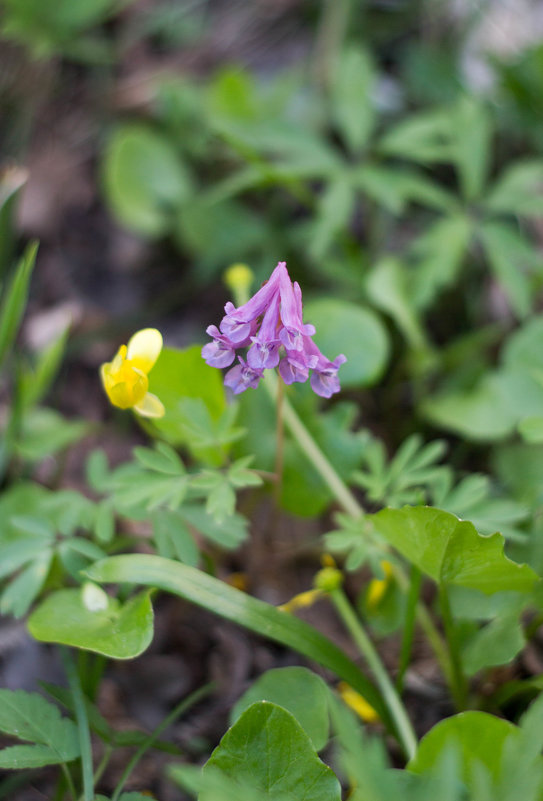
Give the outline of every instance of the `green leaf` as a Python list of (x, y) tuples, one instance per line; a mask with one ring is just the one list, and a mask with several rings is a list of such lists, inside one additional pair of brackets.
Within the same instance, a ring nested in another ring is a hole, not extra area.
[(438, 426), (451, 430), (475, 441), (492, 441), (504, 438), (514, 430), (517, 411), (511, 403), (511, 397), (508, 391), (508, 379), (495, 373), (489, 373), (471, 390), (442, 392), (424, 399), (420, 408), (425, 417)]
[(28, 171), (23, 167), (12, 166), (3, 171), (0, 181), (0, 278), (4, 278), (11, 267), (17, 230), (15, 219), (16, 207), (20, 191), (28, 179)]
[(422, 412), (432, 421), (474, 440), (497, 440), (511, 433), (522, 419), (539, 415), (543, 407), (543, 387), (538, 379), (539, 371), (543, 371), (543, 319), (538, 316), (531, 319), (508, 338), (501, 354), (502, 368), (487, 372), (474, 387), (465, 391), (444, 391), (425, 399), (421, 405)]
[(260, 677), (238, 701), (232, 710), (230, 719), (232, 725), (254, 703), (260, 701), (268, 701), (282, 707), (292, 714), (311, 740), (316, 751), (320, 751), (328, 743), (329, 725), (328, 700), (329, 692), (327, 686), (319, 676), (303, 667), (287, 667), (269, 670)]
[(487, 110), (481, 101), (472, 97), (465, 96), (461, 97), (453, 111), (451, 131), (454, 135), (454, 159), (456, 163), (464, 196), (469, 201), (479, 197), (485, 185), (489, 164), (489, 157), (491, 150), (491, 121)]
[(543, 416), (533, 416), (531, 417), (527, 417), (520, 421), (518, 428), (520, 434), (527, 443), (538, 444), (543, 443)]
[(408, 287), (408, 272), (405, 266), (397, 259), (393, 257), (385, 257), (378, 262), (368, 277), (366, 284), (366, 289), (369, 299), (380, 309), (390, 315), (413, 349), (418, 350), (424, 350), (427, 346), (425, 336), (410, 299)]
[(416, 773), (426, 773), (437, 765), (445, 749), (455, 747), (460, 754), (461, 778), (469, 787), (473, 787), (478, 767), (481, 763), (495, 780), (499, 778), (504, 747), (507, 741), (512, 741), (521, 736), (519, 729), (510, 723), (486, 713), (477, 711), (469, 711), (447, 718), (436, 725), (421, 740), (417, 754), (408, 765), (408, 769)]
[[(219, 771), (227, 777), (252, 787), (258, 798), (273, 800), (285, 795), (305, 801), (340, 801), (341, 793), (339, 782), (331, 770), (320, 761), (307, 735), (292, 715), (281, 706), (265, 701), (250, 706), (225, 735), (204, 767), (204, 776), (208, 770)], [(203, 792), (200, 796), (200, 801), (212, 801), (214, 795)]]
[(494, 666), (509, 664), (523, 648), (525, 644), (522, 626), (517, 614), (515, 610), (513, 613), (505, 613), (491, 621), (480, 629), (464, 643), (461, 652), (462, 665), (467, 676), (472, 676), (484, 668)]
[[(17, 745), (5, 748), (0, 751), (0, 769), (6, 770), (13, 769), (29, 769), (42, 767), (48, 765), (58, 764), (66, 762), (71, 760), (60, 758), (56, 750), (47, 746), (41, 745)], [(76, 754), (71, 758), (76, 758)], [(77, 731), (75, 735), (77, 738)]]
[(227, 480), (223, 480), (209, 492), (206, 505), (206, 510), (216, 523), (221, 524), (235, 513), (236, 496), (235, 492)]
[(332, 79), (332, 115), (350, 151), (355, 154), (365, 145), (370, 137), (375, 124), (374, 93), (376, 78), (375, 70), (369, 51), (360, 47), (351, 47), (342, 52), (338, 57)]
[(106, 197), (116, 217), (130, 229), (150, 237), (156, 237), (165, 233), (173, 224), (176, 213), (181, 203), (189, 198), (191, 193), (191, 182), (178, 154), (167, 139), (155, 131), (142, 125), (125, 125), (116, 130), (107, 144), (103, 167), (104, 182)]
[(206, 538), (224, 548), (233, 549), (238, 547), (247, 537), (247, 520), (242, 515), (235, 513), (219, 520), (213, 517), (205, 508), (197, 504), (185, 504), (179, 512), (184, 522), (198, 531)]
[(533, 280), (530, 273), (536, 272), (541, 276), (543, 263), (541, 257), (533, 247), (510, 225), (500, 222), (487, 222), (481, 228), (479, 234), (491, 267), (508, 298), (514, 312), (520, 317), (526, 317), (532, 308), (532, 296), (535, 290), (532, 286)]
[[(390, 346), (387, 332), (379, 317), (368, 309), (346, 301), (331, 299), (323, 299), (306, 303), (304, 310), (304, 319), (313, 323), (317, 329), (313, 339), (320, 349), (332, 360), (341, 352), (347, 357), (347, 361), (341, 368), (339, 374), (340, 381), (343, 388), (364, 385), (372, 385), (377, 382), (383, 373), (388, 361)], [(360, 343), (364, 343), (364, 347), (360, 348)]]
[(85, 606), (81, 589), (63, 589), (49, 595), (29, 617), (28, 628), (34, 638), (41, 641), (58, 643), (96, 652), (115, 659), (126, 659), (136, 657), (146, 649), (152, 640), (153, 632), (153, 613), (149, 592), (140, 593), (121, 605), (116, 599), (109, 598), (107, 608), (92, 611)]
[(451, 161), (454, 151), (450, 140), (451, 122), (449, 113), (441, 110), (416, 113), (409, 117), (387, 132), (379, 143), (379, 150), (384, 154), (402, 157), (423, 163), (442, 162)]
[(266, 219), (236, 200), (220, 200), (202, 193), (188, 199), (180, 208), (175, 222), (174, 237), (180, 248), (197, 258), (199, 262), (198, 271), (213, 275), (230, 262), (243, 259), (252, 263), (255, 256), (260, 254), (263, 244), (270, 235)]
[(40, 748), (27, 746), (15, 746), (0, 752), (0, 766), (8, 768), (31, 767), (68, 762), (79, 756), (77, 729), (73, 722), (61, 716), (57, 707), (36, 693), (29, 693), (22, 690), (12, 691), (0, 688), (0, 731), (22, 740), (36, 744)]
[(154, 421), (154, 426), (174, 445), (191, 443), (187, 430), (191, 423), (192, 406), (184, 407), (183, 403), (184, 399), (194, 399), (203, 403), (211, 419), (217, 421), (225, 410), (226, 403), (221, 371), (208, 366), (201, 357), (201, 346), (195, 345), (182, 350), (167, 348), (163, 349), (150, 375), (150, 390), (158, 396), (164, 404), (166, 411), (165, 416)]
[(151, 470), (170, 475), (184, 475), (186, 472), (182, 461), (174, 449), (169, 447), (166, 443), (157, 443), (155, 450), (138, 446), (133, 449), (133, 454), (138, 462), (145, 467)]
[(3, 293), (0, 306), (0, 367), (1, 367), (16, 337), (26, 305), (30, 282), (35, 262), (38, 246), (36, 242), (28, 246), (17, 266), (14, 274)]
[(21, 391), (23, 404), (27, 406), (33, 405), (41, 401), (48, 391), (59, 368), (64, 354), (70, 326), (68, 324), (63, 332), (48, 346), (40, 353), (34, 369), (23, 375)]
[(513, 562), (503, 554), (504, 538), (498, 533), (485, 537), (479, 535), (471, 522), (460, 520), (452, 514), (430, 507), (405, 507), (400, 510), (386, 509), (370, 517), (377, 531), (412, 563), (438, 583), (449, 583), (478, 589), (488, 594), (505, 590), (528, 592), (538, 578), (530, 567)]
[(340, 174), (338, 177), (330, 181), (319, 196), (316, 213), (312, 229), (309, 251), (313, 260), (317, 262), (325, 257), (334, 240), (339, 234), (348, 231), (355, 202), (354, 191), (348, 176)]
[(341, 678), (361, 693), (376, 710), (383, 721), (388, 719), (381, 699), (374, 687), (364, 675), (342, 651), (313, 627), (291, 615), (231, 587), (220, 581), (193, 568), (160, 557), (143, 555), (128, 555), (109, 558), (92, 566), (86, 573), (94, 581), (144, 584), (171, 592), (239, 625), (291, 648), (335, 672)]
[(437, 294), (457, 281), (472, 235), (472, 225), (465, 215), (455, 214), (441, 219), (426, 228), (423, 234), (414, 241), (410, 249), (410, 255), (413, 259), (414, 263), (409, 289), (409, 295), (417, 309), (426, 309), (434, 300)]
[(27, 411), (23, 418), (21, 433), (16, 446), (17, 453), (24, 459), (30, 462), (37, 462), (65, 449), (85, 436), (92, 429), (87, 421), (69, 420), (51, 408), (37, 407)]
[(53, 549), (45, 549), (23, 570), (9, 583), (0, 596), (0, 613), (5, 614), (11, 614), (17, 618), (24, 616), (42, 588), (48, 576), (53, 556)]
[(448, 211), (455, 210), (457, 203), (455, 197), (438, 185), (419, 174), (413, 171), (401, 170), (396, 165), (392, 168), (373, 164), (365, 164), (355, 169), (350, 175), (352, 183), (361, 189), (385, 208), (393, 214), (402, 214), (408, 202), (414, 202), (429, 208)]
[(159, 555), (168, 558), (175, 558), (194, 567), (198, 566), (199, 558), (199, 553), (197, 545), (180, 513), (175, 511), (161, 510), (153, 515), (153, 534)]
[(543, 161), (539, 159), (532, 159), (515, 163), (504, 170), (491, 189), (484, 206), (490, 211), (499, 214), (510, 214), (524, 216), (533, 216), (540, 218), (543, 214)]

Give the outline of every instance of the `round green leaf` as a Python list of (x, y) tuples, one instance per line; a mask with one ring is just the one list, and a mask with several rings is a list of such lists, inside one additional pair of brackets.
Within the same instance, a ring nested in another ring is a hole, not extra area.
[(539, 416), (531, 416), (533, 417), (528, 417), (521, 420), (518, 426), (519, 432), (525, 441), (534, 444), (539, 444), (543, 442), (543, 417)]
[[(249, 707), (234, 725), (224, 736), (205, 766), (203, 772), (222, 773), (226, 779), (234, 779), (242, 786), (254, 789), (256, 797), (272, 800), (287, 797), (303, 799), (307, 801), (339, 801), (341, 794), (339, 782), (330, 768), (319, 759), (309, 738), (300, 725), (290, 713), (281, 707), (263, 700)], [(215, 796), (204, 791), (200, 796), (201, 801), (209, 801)]]
[(138, 594), (121, 605), (118, 600), (109, 597), (106, 608), (89, 609), (85, 606), (83, 594), (80, 589), (64, 589), (51, 594), (30, 616), (28, 623), (29, 632), (36, 640), (58, 643), (96, 652), (115, 659), (126, 659), (136, 657), (147, 648), (153, 638), (153, 613), (149, 591)]
[(424, 773), (440, 763), (445, 750), (456, 747), (459, 755), (463, 781), (470, 786), (474, 769), (481, 764), (486, 768), (494, 779), (498, 779), (500, 773), (502, 753), (506, 740), (520, 736), (520, 730), (511, 723), (483, 712), (475, 711), (468, 711), (448, 718), (437, 724), (421, 741), (416, 755), (408, 765), (408, 769), (416, 773)]
[(341, 352), (347, 357), (347, 362), (340, 368), (339, 376), (342, 387), (346, 388), (355, 386), (375, 384), (385, 369), (389, 353), (389, 340), (385, 329), (379, 318), (372, 311), (353, 303), (335, 299), (321, 299), (306, 304), (304, 310), (304, 320), (315, 325), (316, 331), (314, 340), (323, 353), (332, 361)]
[(235, 723), (252, 704), (259, 701), (269, 701), (287, 710), (293, 715), (312, 741), (315, 750), (319, 751), (327, 744), (329, 731), (328, 696), (327, 686), (318, 675), (303, 667), (288, 667), (269, 670), (263, 674), (237, 702), (231, 713), (231, 722)]
[(190, 196), (190, 181), (177, 153), (168, 140), (152, 130), (140, 125), (130, 125), (118, 128), (109, 141), (106, 149), (104, 165), (104, 181), (107, 199), (114, 213), (123, 224), (141, 234), (152, 237), (164, 234), (173, 222), (178, 206)]

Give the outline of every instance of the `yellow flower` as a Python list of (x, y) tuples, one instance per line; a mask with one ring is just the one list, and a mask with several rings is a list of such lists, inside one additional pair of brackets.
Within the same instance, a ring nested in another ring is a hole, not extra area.
[(165, 412), (162, 402), (154, 395), (148, 392), (148, 374), (157, 360), (162, 348), (162, 336), (157, 329), (144, 329), (134, 334), (127, 345), (122, 345), (112, 361), (101, 365), (100, 372), (104, 389), (111, 403), (115, 406), (122, 409), (133, 408), (140, 416), (157, 418), (163, 416)]

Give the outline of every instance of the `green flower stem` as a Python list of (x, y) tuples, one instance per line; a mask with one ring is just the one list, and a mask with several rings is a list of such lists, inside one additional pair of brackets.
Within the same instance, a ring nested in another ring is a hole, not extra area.
[[(284, 422), (308, 458), (332, 492), (337, 500), (347, 513), (354, 517), (363, 517), (364, 511), (356, 499), (339, 476), (304, 425), (286, 397), (284, 397), (282, 402)], [(264, 384), (273, 401), (277, 401), (278, 393), (278, 378), (273, 372), (268, 371)]]
[(99, 782), (108, 765), (114, 750), (111, 745), (106, 745), (103, 756), (94, 774), (94, 785), (96, 786)]
[(404, 677), (410, 661), (419, 599), (422, 577), (421, 571), (414, 565), (412, 565), (409, 580), (409, 589), (407, 595), (407, 601), (405, 617), (403, 628), (399, 667), (396, 679), (396, 687), (399, 694), (401, 694), (403, 687)]
[(125, 784), (138, 763), (147, 750), (152, 746), (162, 733), (166, 729), (179, 717), (183, 714), (192, 706), (211, 693), (215, 687), (214, 683), (209, 683), (194, 692), (182, 700), (156, 728), (137, 750), (127, 765), (119, 781), (111, 798), (111, 801), (118, 801)]
[[(343, 510), (355, 519), (364, 517), (364, 509), (339, 475), (315, 441), (286, 397), (283, 398), (283, 419), (291, 434), (330, 490)], [(416, 617), (435, 653), (446, 680), (452, 691), (455, 686), (455, 672), (449, 651), (424, 604), (419, 601), (416, 607)], [(271, 398), (275, 401), (277, 397), (277, 377), (269, 370), (264, 383)], [(404, 570), (399, 565), (394, 568), (397, 579), (404, 592), (409, 592), (409, 580)]]
[(77, 795), (72, 777), (68, 765), (62, 762), (61, 767), (64, 779), (64, 782), (60, 781), (57, 789), (59, 794), (59, 798), (64, 798), (64, 792), (67, 787), (72, 798), (76, 801)]
[(81, 753), (81, 757), (83, 781), (83, 801), (94, 801), (94, 783), (92, 749), (88, 719), (85, 701), (78, 674), (70, 649), (61, 647), (61, 657), (73, 698)]
[(342, 589), (339, 587), (330, 591), (330, 597), (343, 622), (373, 673), (396, 728), (398, 737), (407, 758), (412, 759), (417, 751), (417, 739), (404, 706), (382, 663), (374, 646), (365, 631)]
[(452, 681), (451, 688), (457, 709), (461, 711), (466, 707), (467, 690), (466, 681), (463, 673), (458, 643), (457, 632), (455, 628), (450, 606), (448, 594), (446, 585), (442, 584), (439, 587), (439, 604), (449, 651), (452, 670)]

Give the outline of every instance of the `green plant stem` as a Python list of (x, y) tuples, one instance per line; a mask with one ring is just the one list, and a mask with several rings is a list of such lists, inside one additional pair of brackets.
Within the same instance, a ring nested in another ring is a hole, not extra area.
[(331, 599), (343, 622), (373, 673), (396, 728), (399, 740), (408, 759), (414, 758), (417, 748), (417, 739), (404, 706), (389, 676), (385, 669), (373, 644), (367, 635), (341, 587), (330, 591)]
[(138, 763), (147, 750), (149, 749), (162, 733), (169, 726), (192, 706), (214, 691), (215, 684), (209, 683), (194, 692), (180, 702), (172, 711), (155, 729), (150, 735), (141, 745), (135, 753), (127, 765), (119, 781), (111, 798), (111, 801), (118, 801), (125, 784)]
[(458, 711), (465, 709), (467, 693), (466, 683), (462, 668), (458, 644), (457, 635), (452, 615), (446, 586), (442, 584), (438, 588), (440, 609), (449, 650), (450, 660), (452, 671), (452, 680), (451, 689)]
[(285, 390), (284, 383), (280, 377), (277, 381), (276, 412), (276, 446), (275, 469), (275, 493), (278, 506), (281, 493), (284, 459), (284, 418), (283, 414), (285, 395)]
[(105, 749), (104, 754), (94, 774), (94, 785), (96, 786), (100, 780), (108, 765), (112, 755), (113, 751), (113, 747), (110, 745), (106, 745)]
[[(348, 26), (351, 9), (351, 0), (323, 0), (321, 16), (315, 49), (313, 68), (317, 82), (322, 86), (329, 90), (332, 83), (335, 64), (342, 48)], [(360, 13), (361, 9), (356, 9)]]
[(83, 801), (94, 801), (94, 784), (92, 750), (89, 725), (85, 701), (78, 673), (71, 653), (69, 649), (61, 647), (61, 657), (68, 680), (69, 686), (73, 696), (81, 755), (83, 786)]
[[(286, 397), (282, 400), (283, 414), (283, 420), (303, 451), (330, 489), (337, 500), (347, 513), (356, 518), (363, 516), (364, 512), (361, 506), (332, 466), (302, 422)], [(265, 386), (272, 400), (276, 403), (278, 395), (278, 380), (275, 374), (269, 371), (265, 379)]]
[(414, 565), (412, 565), (410, 574), (405, 617), (404, 621), (399, 665), (398, 674), (396, 680), (396, 687), (399, 694), (403, 692), (403, 685), (405, 674), (410, 662), (419, 599), (422, 577), (421, 571)]
[[(67, 787), (74, 801), (77, 799), (77, 795), (73, 780), (68, 766), (66, 763), (62, 763), (61, 767), (65, 781), (65, 785), (62, 786), (62, 792), (60, 796), (62, 798), (64, 795), (64, 789)], [(60, 793), (61, 788), (60, 784), (58, 788)]]
[[(330, 490), (343, 510), (356, 519), (364, 517), (364, 509), (339, 475), (306, 428), (286, 397), (283, 400), (283, 417), (285, 424), (303, 452), (320, 475), (323, 481)], [(451, 689), (455, 686), (455, 673), (449, 651), (424, 604), (419, 601), (416, 607), (416, 617), (430, 644), (433, 649), (444, 675)], [(265, 379), (264, 384), (272, 400), (276, 401), (277, 391), (277, 378), (270, 370)], [(409, 592), (409, 580), (404, 570), (398, 565), (394, 570), (402, 591)]]

